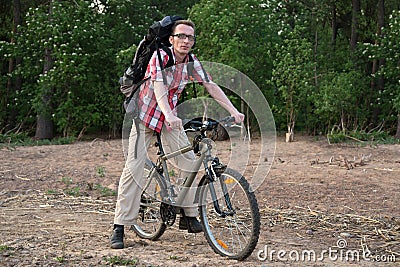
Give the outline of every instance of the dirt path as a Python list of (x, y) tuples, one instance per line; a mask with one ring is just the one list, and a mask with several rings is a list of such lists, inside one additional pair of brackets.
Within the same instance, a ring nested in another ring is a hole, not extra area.
[[(358, 147), (347, 145), (330, 145), (324, 140), (318, 141), (308, 137), (300, 137), (296, 142), (289, 144), (283, 142), (283, 138), (278, 138), (277, 149), (271, 170), (261, 187), (256, 192), (262, 216), (262, 230), (257, 248), (245, 262), (228, 260), (215, 254), (207, 244), (203, 234), (188, 234), (172, 226), (157, 242), (144, 241), (137, 238), (131, 230), (127, 232), (127, 249), (117, 251), (109, 249), (109, 237), (112, 224), (115, 196), (113, 192), (124, 162), (120, 140), (105, 141), (97, 139), (90, 142), (79, 142), (72, 145), (6, 148), (0, 149), (0, 266), (348, 266), (398, 265), (400, 258), (400, 158), (400, 145), (386, 145)], [(362, 254), (363, 250), (368, 252), (364, 260)], [(278, 257), (279, 249), (284, 254)], [(385, 262), (374, 262), (375, 258)], [(257, 148), (257, 140), (252, 144)]]

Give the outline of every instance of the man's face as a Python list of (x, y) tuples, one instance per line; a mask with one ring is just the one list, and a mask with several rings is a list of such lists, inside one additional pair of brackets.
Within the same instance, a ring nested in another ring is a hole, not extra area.
[[(190, 40), (194, 35), (194, 29), (191, 27), (187, 25), (183, 24), (179, 24), (178, 27), (177, 25), (173, 34), (174, 36), (170, 36), (169, 42), (174, 46), (175, 52), (181, 55), (185, 55), (189, 53), (190, 50), (194, 44), (194, 40)], [(178, 34), (182, 35), (179, 37), (175, 35), (180, 35)]]

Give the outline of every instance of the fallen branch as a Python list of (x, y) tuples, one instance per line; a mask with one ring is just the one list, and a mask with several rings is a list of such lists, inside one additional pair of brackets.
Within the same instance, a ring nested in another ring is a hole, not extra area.
[(337, 157), (333, 156), (332, 155), (328, 161), (322, 161), (318, 158), (315, 160), (311, 161), (311, 165), (321, 164), (336, 165), (341, 167), (345, 167), (349, 170), (359, 166), (363, 166), (367, 164), (365, 163), (368, 162), (371, 156), (371, 154), (366, 156), (362, 155), (358, 160), (355, 156), (352, 161), (346, 158), (348, 157), (340, 155)]

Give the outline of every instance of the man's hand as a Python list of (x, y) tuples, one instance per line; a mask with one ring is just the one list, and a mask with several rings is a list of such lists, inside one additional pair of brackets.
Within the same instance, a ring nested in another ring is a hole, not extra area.
[(176, 116), (172, 114), (171, 113), (168, 117), (166, 114), (165, 118), (165, 122), (166, 120), (167, 125), (174, 129), (180, 129), (182, 126), (182, 120)]
[(240, 123), (244, 121), (245, 115), (237, 111), (231, 114), (231, 116), (235, 118), (235, 123)]

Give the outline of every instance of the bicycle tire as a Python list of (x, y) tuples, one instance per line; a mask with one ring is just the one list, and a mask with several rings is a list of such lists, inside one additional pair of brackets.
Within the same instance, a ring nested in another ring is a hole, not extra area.
[[(166, 230), (167, 226), (161, 217), (160, 208), (162, 203), (161, 190), (165, 188), (164, 182), (159, 175), (155, 175), (152, 179), (149, 185), (146, 190), (142, 193), (140, 207), (137, 222), (131, 228), (140, 238), (154, 241), (160, 238)], [(152, 164), (149, 160), (145, 162), (144, 173), (144, 179), (150, 179), (149, 175), (151, 168)]]
[(224, 218), (217, 213), (211, 200), (208, 179), (204, 179), (200, 185), (200, 203), (199, 208), (201, 221), (203, 226), (204, 234), (208, 243), (217, 254), (240, 261), (246, 259), (254, 250), (258, 242), (260, 231), (260, 216), (258, 204), (254, 192), (250, 191), (250, 186), (246, 179), (237, 171), (227, 168), (223, 174), (213, 182), (215, 190), (217, 191), (218, 201), (221, 210), (228, 210), (220, 184), (219, 179), (223, 179), (228, 188), (228, 192), (234, 213)]

